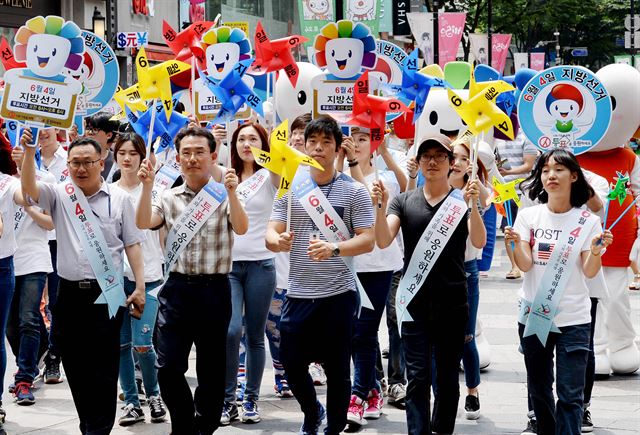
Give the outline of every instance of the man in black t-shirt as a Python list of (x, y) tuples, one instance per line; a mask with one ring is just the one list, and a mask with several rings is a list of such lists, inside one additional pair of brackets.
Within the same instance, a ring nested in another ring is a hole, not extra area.
[[(468, 312), (464, 258), (467, 237), (475, 248), (482, 248), (486, 241), (486, 231), (478, 209), (478, 180), (469, 182), (465, 188), (465, 201), (472, 198), (472, 207), (466, 218), (466, 225), (462, 222), (450, 233), (440, 254), (407, 308), (413, 320), (402, 322), (402, 341), (406, 362), (408, 383), (406, 401), (408, 428), (409, 434), (440, 433), (453, 433), (459, 397), (458, 368), (462, 356)], [(388, 193), (381, 182), (375, 182), (372, 191), (373, 201), (382, 200), (382, 207), (376, 209), (376, 242), (380, 248), (385, 248), (394, 240), (401, 227), (403, 232), (405, 258), (404, 269), (406, 273), (419, 241), (432, 219), (453, 190), (447, 180), (455, 159), (448, 139), (441, 134), (424, 139), (419, 146), (416, 158), (426, 181), (422, 188), (406, 192), (394, 198), (385, 216)], [(435, 397), (432, 425), (429, 414), (432, 348), (436, 363), (437, 391)], [(425, 253), (417, 251), (416, 256), (422, 257)]]

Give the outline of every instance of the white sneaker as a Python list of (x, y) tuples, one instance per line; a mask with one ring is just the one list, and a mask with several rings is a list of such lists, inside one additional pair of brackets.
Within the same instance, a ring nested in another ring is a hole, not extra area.
[(401, 405), (404, 403), (406, 395), (406, 387), (403, 383), (398, 383), (390, 386), (388, 390), (388, 394), (387, 399), (389, 404), (396, 405)]
[(364, 418), (364, 410), (365, 403), (362, 399), (355, 395), (352, 395), (348, 409), (347, 416), (347, 420), (348, 424), (360, 426), (366, 425), (367, 422)]
[(309, 366), (309, 373), (313, 381), (314, 385), (318, 386), (325, 385), (327, 380), (325, 372), (322, 366), (318, 363), (311, 363)]

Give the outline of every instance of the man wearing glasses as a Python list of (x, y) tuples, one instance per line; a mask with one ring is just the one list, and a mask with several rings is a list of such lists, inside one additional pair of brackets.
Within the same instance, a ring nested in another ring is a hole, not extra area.
[(101, 176), (110, 184), (113, 180), (113, 176), (118, 166), (114, 163), (114, 156), (111, 147), (116, 137), (119, 125), (119, 122), (111, 120), (112, 115), (102, 112), (98, 113), (85, 119), (85, 135), (93, 139), (98, 142), (101, 148), (101, 157), (104, 161), (104, 166), (101, 172)]
[[(122, 282), (123, 254), (125, 250), (135, 277), (136, 289), (126, 302), (133, 315), (140, 315), (145, 305), (145, 291), (143, 258), (140, 244), (146, 236), (135, 225), (135, 208), (131, 197), (123, 190), (114, 185), (107, 184), (101, 175), (104, 165), (101, 145), (93, 139), (84, 137), (72, 142), (68, 150), (69, 180), (56, 185), (37, 182), (34, 157), (36, 148), (27, 145), (31, 142), (29, 129), (20, 140), (25, 150), (21, 177), (22, 191), (28, 203), (39, 206), (52, 216), (57, 235), (59, 289), (54, 315), (56, 319), (56, 339), (60, 349), (64, 367), (80, 421), (81, 433), (109, 434), (115, 421), (117, 386), (120, 352), (120, 329), (123, 311), (117, 307), (125, 302), (124, 291), (118, 292)], [(86, 386), (91, 385), (91, 400), (87, 400)]]

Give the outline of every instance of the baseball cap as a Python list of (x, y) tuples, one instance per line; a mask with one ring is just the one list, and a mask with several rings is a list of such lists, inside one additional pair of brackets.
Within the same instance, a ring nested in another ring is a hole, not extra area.
[(436, 146), (443, 148), (448, 154), (452, 154), (451, 140), (443, 134), (434, 133), (426, 136), (421, 139), (420, 144), (417, 151), (416, 157), (419, 161), (421, 155), (425, 153), (427, 149)]

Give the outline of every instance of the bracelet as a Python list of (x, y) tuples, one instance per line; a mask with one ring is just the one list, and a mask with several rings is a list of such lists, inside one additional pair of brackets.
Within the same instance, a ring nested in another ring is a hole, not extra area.
[(416, 179), (418, 175), (417, 173), (416, 175), (412, 177), (410, 174), (409, 177), (411, 179)]
[(357, 162), (357, 158), (349, 159), (347, 157), (346, 161), (347, 159), (347, 163), (352, 163)]
[(357, 166), (359, 163), (355, 158), (354, 161), (348, 161), (348, 166), (351, 167)]

